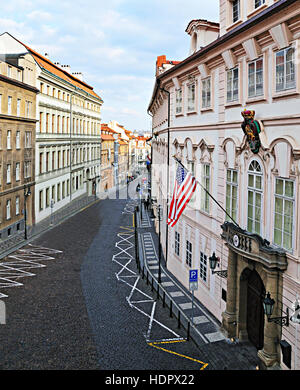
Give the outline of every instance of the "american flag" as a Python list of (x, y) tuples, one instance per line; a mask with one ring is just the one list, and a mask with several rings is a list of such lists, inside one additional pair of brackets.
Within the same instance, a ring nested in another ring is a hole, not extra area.
[(192, 196), (195, 191), (196, 187), (196, 180), (190, 172), (189, 172), (183, 167), (178, 164), (176, 174), (175, 185), (174, 189), (168, 217), (168, 225), (172, 227), (176, 224), (178, 220)]

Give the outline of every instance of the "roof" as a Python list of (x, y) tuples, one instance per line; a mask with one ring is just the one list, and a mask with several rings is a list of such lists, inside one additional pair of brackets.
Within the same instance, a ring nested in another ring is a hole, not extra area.
[(28, 50), (35, 60), (40, 67), (46, 70), (64, 80), (92, 95), (94, 97), (104, 102), (99, 95), (94, 92), (93, 87), (90, 86), (69, 73), (53, 63), (47, 58), (43, 56), (28, 46), (21, 42), (16, 39), (19, 42)]
[(101, 139), (105, 141), (114, 141), (114, 138), (112, 134), (101, 134)]
[(112, 129), (106, 124), (101, 124), (101, 130), (106, 131), (108, 131), (112, 133), (117, 133), (116, 131)]

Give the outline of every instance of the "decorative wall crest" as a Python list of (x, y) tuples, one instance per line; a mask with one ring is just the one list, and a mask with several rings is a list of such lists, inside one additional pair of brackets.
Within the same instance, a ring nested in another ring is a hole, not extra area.
[(260, 123), (256, 120), (254, 120), (255, 112), (254, 110), (246, 110), (246, 109), (241, 113), (244, 118), (244, 121), (241, 126), (245, 135), (246, 135), (249, 146), (252, 152), (256, 154), (258, 153), (260, 149), (261, 143), (259, 135), (261, 131)]

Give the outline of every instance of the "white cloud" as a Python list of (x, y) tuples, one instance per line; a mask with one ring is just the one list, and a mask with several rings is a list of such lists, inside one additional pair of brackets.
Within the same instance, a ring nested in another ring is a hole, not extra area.
[(45, 11), (37, 10), (33, 10), (35, 11), (31, 11), (28, 15), (27, 13), (26, 17), (31, 20), (42, 21), (48, 21), (52, 19), (52, 17), (51, 13)]

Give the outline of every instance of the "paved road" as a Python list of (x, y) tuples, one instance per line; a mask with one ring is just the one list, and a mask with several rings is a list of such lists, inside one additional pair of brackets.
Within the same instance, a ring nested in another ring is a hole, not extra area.
[[(0, 325), (1, 350), (0, 355), (0, 369), (71, 369), (154, 370), (158, 369), (177, 370), (199, 369), (204, 367), (199, 351), (191, 341), (184, 340), (184, 331), (177, 328), (177, 323), (162, 306), (161, 302), (156, 302), (150, 287), (139, 279), (133, 257), (134, 253), (132, 231), (132, 204), (123, 199), (119, 200), (107, 199), (101, 201), (36, 239), (23, 255), (17, 259), (7, 257), (4, 262), (20, 261), (15, 272), (31, 272), (34, 276), (16, 279), (23, 284), (17, 287), (1, 289), (1, 293), (8, 295), (5, 299), (7, 314), (6, 325)], [(36, 256), (40, 247), (58, 250), (62, 253), (52, 253), (50, 259), (44, 261)], [(27, 263), (29, 260), (47, 266), (42, 268)]]

